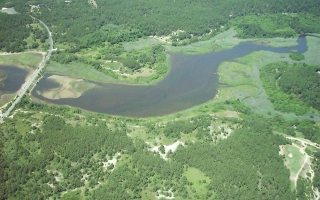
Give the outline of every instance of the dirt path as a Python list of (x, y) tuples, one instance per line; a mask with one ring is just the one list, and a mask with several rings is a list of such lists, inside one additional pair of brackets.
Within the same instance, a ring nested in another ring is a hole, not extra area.
[[(297, 187), (297, 183), (299, 176), (302, 176), (304, 172), (306, 174), (308, 171), (311, 175), (311, 177), (310, 178), (312, 182), (315, 174), (311, 167), (311, 159), (312, 157), (307, 154), (306, 151), (307, 145), (309, 145), (318, 149), (320, 149), (320, 145), (303, 138), (297, 138), (289, 136), (288, 136), (285, 138), (292, 140), (299, 141), (301, 144), (301, 146), (298, 145), (294, 143), (292, 143), (292, 145), (299, 149), (300, 152), (304, 155), (304, 159), (300, 169), (299, 170), (293, 179), (295, 187)], [(312, 185), (312, 190), (313, 190), (315, 195), (315, 199), (319, 199), (320, 198), (320, 194), (319, 193), (318, 188), (314, 188)], [(308, 169), (305, 171), (303, 170)]]
[(314, 172), (313, 171), (309, 166), (311, 165), (311, 160), (309, 155), (307, 154), (306, 154), (305, 150), (307, 146), (304, 144), (303, 143), (302, 147), (294, 143), (292, 145), (299, 149), (300, 152), (304, 155), (304, 159), (299, 170), (295, 176), (293, 180), (294, 181), (295, 189), (297, 186), (297, 182), (299, 178), (299, 177), (302, 173), (302, 171), (306, 168), (304, 167), (309, 167), (309, 172), (313, 175), (311, 175), (311, 180), (312, 180), (314, 176)]
[(303, 138), (296, 138), (291, 136), (287, 136), (286, 138), (292, 140), (300, 141), (302, 144), (303, 145), (307, 144), (318, 149), (320, 149), (320, 145), (316, 143), (315, 143)]

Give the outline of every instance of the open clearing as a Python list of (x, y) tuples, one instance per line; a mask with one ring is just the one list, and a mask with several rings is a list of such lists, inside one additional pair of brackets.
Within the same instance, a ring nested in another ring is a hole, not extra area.
[[(299, 178), (300, 177), (304, 178), (308, 178), (312, 181), (314, 177), (314, 172), (312, 168), (311, 167), (311, 163), (312, 157), (306, 153), (306, 149), (308, 145), (320, 149), (320, 148), (319, 144), (317, 144), (302, 138), (296, 138), (289, 136), (290, 137), (285, 137), (287, 138), (294, 141), (291, 145), (286, 145), (280, 146), (280, 150), (279, 154), (281, 155), (285, 155), (285, 163), (286, 167), (290, 170), (290, 179), (292, 182), (295, 189), (297, 186), (297, 182)], [(315, 194), (318, 194), (317, 189), (313, 188)], [(310, 176), (307, 175), (310, 174)]]
[(45, 54), (44, 52), (26, 52), (24, 53), (1, 53), (0, 56), (0, 64), (13, 65), (20, 67), (25, 69), (36, 68), (42, 60)]

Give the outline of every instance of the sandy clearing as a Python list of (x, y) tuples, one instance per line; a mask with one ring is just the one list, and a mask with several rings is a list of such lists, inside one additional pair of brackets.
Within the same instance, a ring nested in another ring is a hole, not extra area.
[(77, 98), (81, 96), (81, 93), (74, 90), (71, 85), (71, 82), (76, 81), (81, 81), (83, 80), (79, 79), (76, 80), (66, 76), (53, 75), (49, 77), (48, 78), (48, 79), (58, 83), (60, 84), (60, 87), (48, 90), (42, 93), (41, 95), (49, 99), (53, 99), (70, 98)]
[[(167, 156), (166, 158), (167, 155), (170, 150), (173, 152), (175, 152), (179, 145), (182, 144), (180, 145), (185, 146), (185, 144), (184, 143), (180, 141), (176, 141), (176, 142), (170, 145), (163, 145), (165, 149), (165, 153), (164, 154), (159, 151), (159, 147), (161, 146), (154, 146), (148, 150), (159, 153), (161, 157), (165, 160), (167, 160)], [(151, 144), (149, 143), (147, 142), (147, 144)]]
[(171, 44), (171, 42), (169, 41), (171, 38), (171, 36), (150, 36), (150, 37), (158, 40), (165, 43)]
[[(311, 175), (310, 179), (313, 180), (314, 176), (314, 172), (312, 168), (311, 167), (311, 159), (312, 157), (307, 154), (306, 151), (307, 145), (310, 144), (317, 146), (317, 144), (301, 138), (296, 138), (289, 136), (291, 137), (286, 137), (286, 138), (294, 140), (300, 142), (301, 145), (295, 144), (297, 143), (292, 143), (292, 145), (286, 145), (280, 146), (280, 150), (279, 153), (280, 155), (284, 155), (288, 152), (285, 151), (285, 146), (293, 146), (299, 149), (300, 153), (303, 155), (300, 160), (300, 168), (298, 172), (293, 174), (290, 170), (290, 179), (294, 184), (296, 189), (299, 177), (307, 178), (307, 173), (310, 173)], [(285, 163), (284, 163), (287, 168), (290, 169), (290, 164), (289, 160), (285, 159)], [(312, 188), (314, 192), (317, 196), (317, 193), (318, 195), (317, 188)], [(293, 156), (290, 152), (288, 155), (289, 158), (293, 158)]]
[(305, 150), (306, 150), (307, 146), (305, 143), (302, 143), (302, 146), (296, 145), (298, 144), (293, 143), (292, 145), (298, 148), (301, 154), (302, 152), (303, 156), (303, 161), (299, 170), (296, 175), (294, 179), (295, 187), (297, 187), (297, 183), (299, 176), (306, 177), (306, 175), (308, 172), (310, 173), (312, 178), (310, 179), (312, 180), (314, 176), (314, 172), (311, 168), (311, 156), (308, 155)]
[(96, 9), (98, 6), (95, 0), (90, 0), (88, 1), (91, 5), (92, 4)]
[(114, 168), (110, 170), (111, 172), (116, 168), (117, 158), (117, 157), (121, 155), (122, 154), (118, 153), (110, 160), (105, 161), (107, 162), (101, 162), (103, 163), (103, 167), (105, 170), (109, 170), (106, 168), (112, 164), (113, 164)]
[[(159, 190), (157, 191), (158, 195), (156, 195), (156, 198), (159, 199), (175, 199), (174, 193), (173, 193), (171, 189), (167, 191), (163, 191)], [(161, 193), (168, 193), (171, 195), (167, 196)]]

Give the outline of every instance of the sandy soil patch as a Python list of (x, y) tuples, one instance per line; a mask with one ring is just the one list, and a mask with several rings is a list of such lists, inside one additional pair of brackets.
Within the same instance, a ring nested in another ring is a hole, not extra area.
[[(159, 199), (175, 199), (174, 193), (171, 191), (171, 189), (167, 191), (163, 191), (159, 190), (157, 192), (156, 198)], [(164, 193), (168, 194), (169, 195), (164, 195)]]
[(224, 111), (217, 113), (220, 115), (218, 116), (226, 117), (230, 117), (228, 118), (232, 117), (235, 118), (239, 118), (239, 113), (234, 111)]
[(154, 70), (147, 68), (141, 68), (139, 72), (134, 72), (134, 74), (129, 76), (134, 78), (138, 77), (148, 77), (154, 74), (155, 72)]
[(158, 40), (165, 43), (171, 44), (170, 40), (171, 38), (171, 36), (150, 36), (150, 37)]
[(76, 81), (83, 81), (80, 79), (76, 80), (69, 77), (56, 75), (53, 75), (47, 78), (50, 80), (51, 80), (60, 84), (60, 87), (48, 90), (42, 93), (41, 95), (49, 99), (53, 99), (70, 98), (77, 98), (81, 96), (81, 93), (74, 90), (71, 85), (71, 82)]
[(297, 187), (297, 182), (299, 178), (299, 177), (308, 178), (307, 173), (310, 173), (311, 175), (310, 179), (313, 180), (314, 176), (314, 172), (312, 168), (311, 167), (311, 156), (309, 156), (306, 152), (307, 144), (302, 142), (301, 141), (301, 145), (295, 144), (297, 143), (292, 143), (292, 145), (284, 145), (280, 146), (279, 156), (280, 155), (287, 155), (290, 159), (294, 158), (294, 155), (292, 153), (286, 152), (285, 147), (292, 146), (296, 147), (300, 152), (302, 155), (300, 159), (299, 158), (300, 167), (298, 172), (296, 173), (292, 172), (291, 168), (291, 164), (289, 160), (287, 159), (285, 159), (285, 165), (290, 171), (290, 181), (294, 183), (295, 187)]
[(106, 168), (109, 167), (112, 163), (114, 167), (114, 168), (108, 171), (112, 171), (111, 172), (115, 169), (117, 161), (117, 157), (121, 155), (122, 154), (118, 153), (110, 160), (105, 161), (107, 162), (101, 162), (103, 163), (103, 167), (105, 170), (109, 170)]
[[(170, 145), (163, 145), (165, 149), (165, 153), (164, 154), (160, 152), (159, 148), (161, 147), (159, 146), (154, 146), (148, 150), (159, 153), (162, 159), (163, 158), (165, 160), (167, 160), (167, 157), (166, 157), (170, 150), (173, 152), (175, 152), (179, 145), (182, 144), (180, 145), (185, 146), (185, 144), (183, 142), (179, 141), (176, 142)], [(147, 142), (147, 144), (151, 144), (149, 143)]]
[(90, 5), (91, 3), (96, 9), (98, 6), (95, 0), (89, 0)]

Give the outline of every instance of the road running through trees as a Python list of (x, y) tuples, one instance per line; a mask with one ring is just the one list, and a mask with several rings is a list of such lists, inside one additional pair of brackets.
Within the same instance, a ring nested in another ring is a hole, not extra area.
[(0, 123), (2, 123), (4, 118), (8, 117), (10, 113), (14, 108), (15, 106), (21, 99), (25, 94), (30, 87), (36, 79), (41, 71), (44, 67), (47, 61), (49, 60), (53, 50), (53, 44), (52, 35), (49, 29), (45, 23), (38, 19), (32, 16), (29, 16), (34, 20), (38, 20), (44, 27), (47, 31), (48, 32), (49, 46), (50, 44), (49, 50), (45, 57), (42, 61), (29, 79), (23, 84), (22, 88), (15, 98), (10, 106), (6, 111), (2, 113), (0, 120)]

